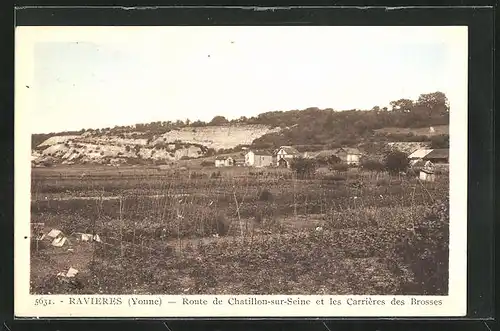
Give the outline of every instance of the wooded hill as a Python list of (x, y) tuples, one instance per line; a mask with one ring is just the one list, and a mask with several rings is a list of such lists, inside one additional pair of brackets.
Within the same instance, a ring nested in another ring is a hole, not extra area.
[[(140, 138), (152, 139), (156, 136), (172, 130), (188, 127), (196, 128), (210, 126), (253, 125), (258, 124), (282, 128), (278, 132), (268, 133), (254, 140), (249, 147), (262, 148), (274, 148), (281, 145), (288, 145), (301, 146), (305, 149), (313, 149), (332, 148), (342, 146), (353, 146), (365, 143), (388, 141), (427, 141), (432, 140), (436, 147), (447, 147), (448, 141), (448, 134), (440, 134), (430, 139), (430, 135), (415, 135), (410, 129), (406, 134), (386, 132), (379, 130), (387, 127), (398, 128), (427, 128), (437, 126), (447, 126), (449, 122), (449, 107), (446, 95), (440, 91), (431, 93), (421, 94), (417, 100), (401, 99), (391, 102), (390, 109), (376, 106), (369, 110), (361, 110), (357, 109), (340, 111), (330, 109), (308, 108), (303, 110), (273, 111), (260, 114), (254, 117), (241, 117), (237, 119), (229, 120), (221, 116), (216, 116), (209, 122), (183, 120), (171, 121), (161, 121), (131, 126), (116, 126), (112, 128), (105, 128), (32, 135), (32, 147), (36, 146), (45, 140), (53, 136), (81, 134), (90, 131), (95, 135), (101, 132), (120, 136), (132, 132)], [(220, 152), (228, 152), (228, 150), (221, 150)]]

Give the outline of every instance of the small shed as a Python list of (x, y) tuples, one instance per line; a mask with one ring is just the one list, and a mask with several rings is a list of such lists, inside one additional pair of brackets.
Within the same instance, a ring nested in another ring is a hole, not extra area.
[(435, 174), (433, 170), (432, 169), (424, 168), (420, 170), (420, 177), (419, 175), (420, 180), (434, 182), (435, 180)]

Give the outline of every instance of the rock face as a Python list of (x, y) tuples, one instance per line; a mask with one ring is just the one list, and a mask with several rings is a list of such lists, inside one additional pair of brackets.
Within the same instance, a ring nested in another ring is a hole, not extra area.
[(213, 126), (197, 128), (185, 128), (178, 130), (174, 130), (158, 135), (150, 135), (143, 133), (126, 133), (119, 136), (108, 133), (94, 133), (87, 131), (80, 135), (54, 136), (49, 138), (37, 146), (32, 152), (32, 165), (50, 165), (55, 163), (70, 164), (92, 163), (107, 164), (114, 164), (147, 162), (170, 163), (183, 159), (203, 157), (209, 148), (217, 149), (226, 148), (233, 148), (239, 145), (246, 145), (251, 144), (253, 140), (277, 130), (261, 125), (246, 125), (244, 126), (227, 126), (223, 127)]
[(240, 126), (211, 126), (195, 128), (189, 127), (178, 130), (173, 130), (158, 137), (153, 143), (171, 143), (177, 141), (181, 141), (187, 143), (201, 144), (209, 148), (220, 149), (224, 149), (233, 148), (239, 145), (249, 145), (256, 139), (268, 133), (278, 132), (280, 128), (272, 129), (264, 125), (242, 125)]

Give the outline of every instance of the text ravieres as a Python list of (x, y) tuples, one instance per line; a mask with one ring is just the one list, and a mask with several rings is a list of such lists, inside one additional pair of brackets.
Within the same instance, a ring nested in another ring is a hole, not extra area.
[(69, 304), (78, 305), (121, 305), (123, 300), (119, 297), (82, 297), (78, 296), (80, 297), (70, 297), (69, 300)]

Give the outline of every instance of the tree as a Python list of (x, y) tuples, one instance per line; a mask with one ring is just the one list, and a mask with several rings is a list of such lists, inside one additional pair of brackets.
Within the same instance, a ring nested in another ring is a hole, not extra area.
[(360, 163), (362, 169), (370, 171), (374, 171), (379, 172), (383, 171), (385, 169), (385, 165), (381, 162), (377, 160), (369, 159), (363, 158)]
[(385, 167), (391, 174), (395, 174), (400, 172), (402, 171), (406, 171), (409, 165), (409, 160), (406, 154), (406, 153), (399, 151), (394, 151), (387, 154), (384, 161)]
[(392, 111), (400, 112), (405, 113), (409, 112), (413, 109), (414, 105), (414, 101), (409, 99), (400, 99), (398, 100), (389, 102), (392, 108)]
[(443, 92), (438, 91), (433, 93), (421, 94), (419, 97), (416, 104), (431, 109), (433, 113), (442, 114), (449, 112), (449, 102), (446, 96)]
[(202, 121), (198, 120), (197, 120), (192, 123), (191, 124), (192, 127), (202, 127), (206, 126), (206, 123)]
[(439, 135), (431, 138), (431, 149), (444, 149), (449, 148), (449, 135)]
[(295, 158), (291, 161), (290, 168), (296, 172), (298, 178), (304, 178), (313, 174), (316, 169), (316, 164), (315, 160), (298, 157), (299, 158)]
[(381, 110), (379, 106), (375, 106), (370, 110), (377, 112)]
[(228, 120), (223, 116), (215, 116), (210, 122), (209, 124), (212, 125), (223, 125), (228, 123)]
[(317, 163), (320, 165), (328, 166), (332, 166), (333, 165), (341, 162), (341, 160), (338, 156), (334, 155), (330, 155), (332, 156), (325, 157), (321, 157), (317, 159)]

